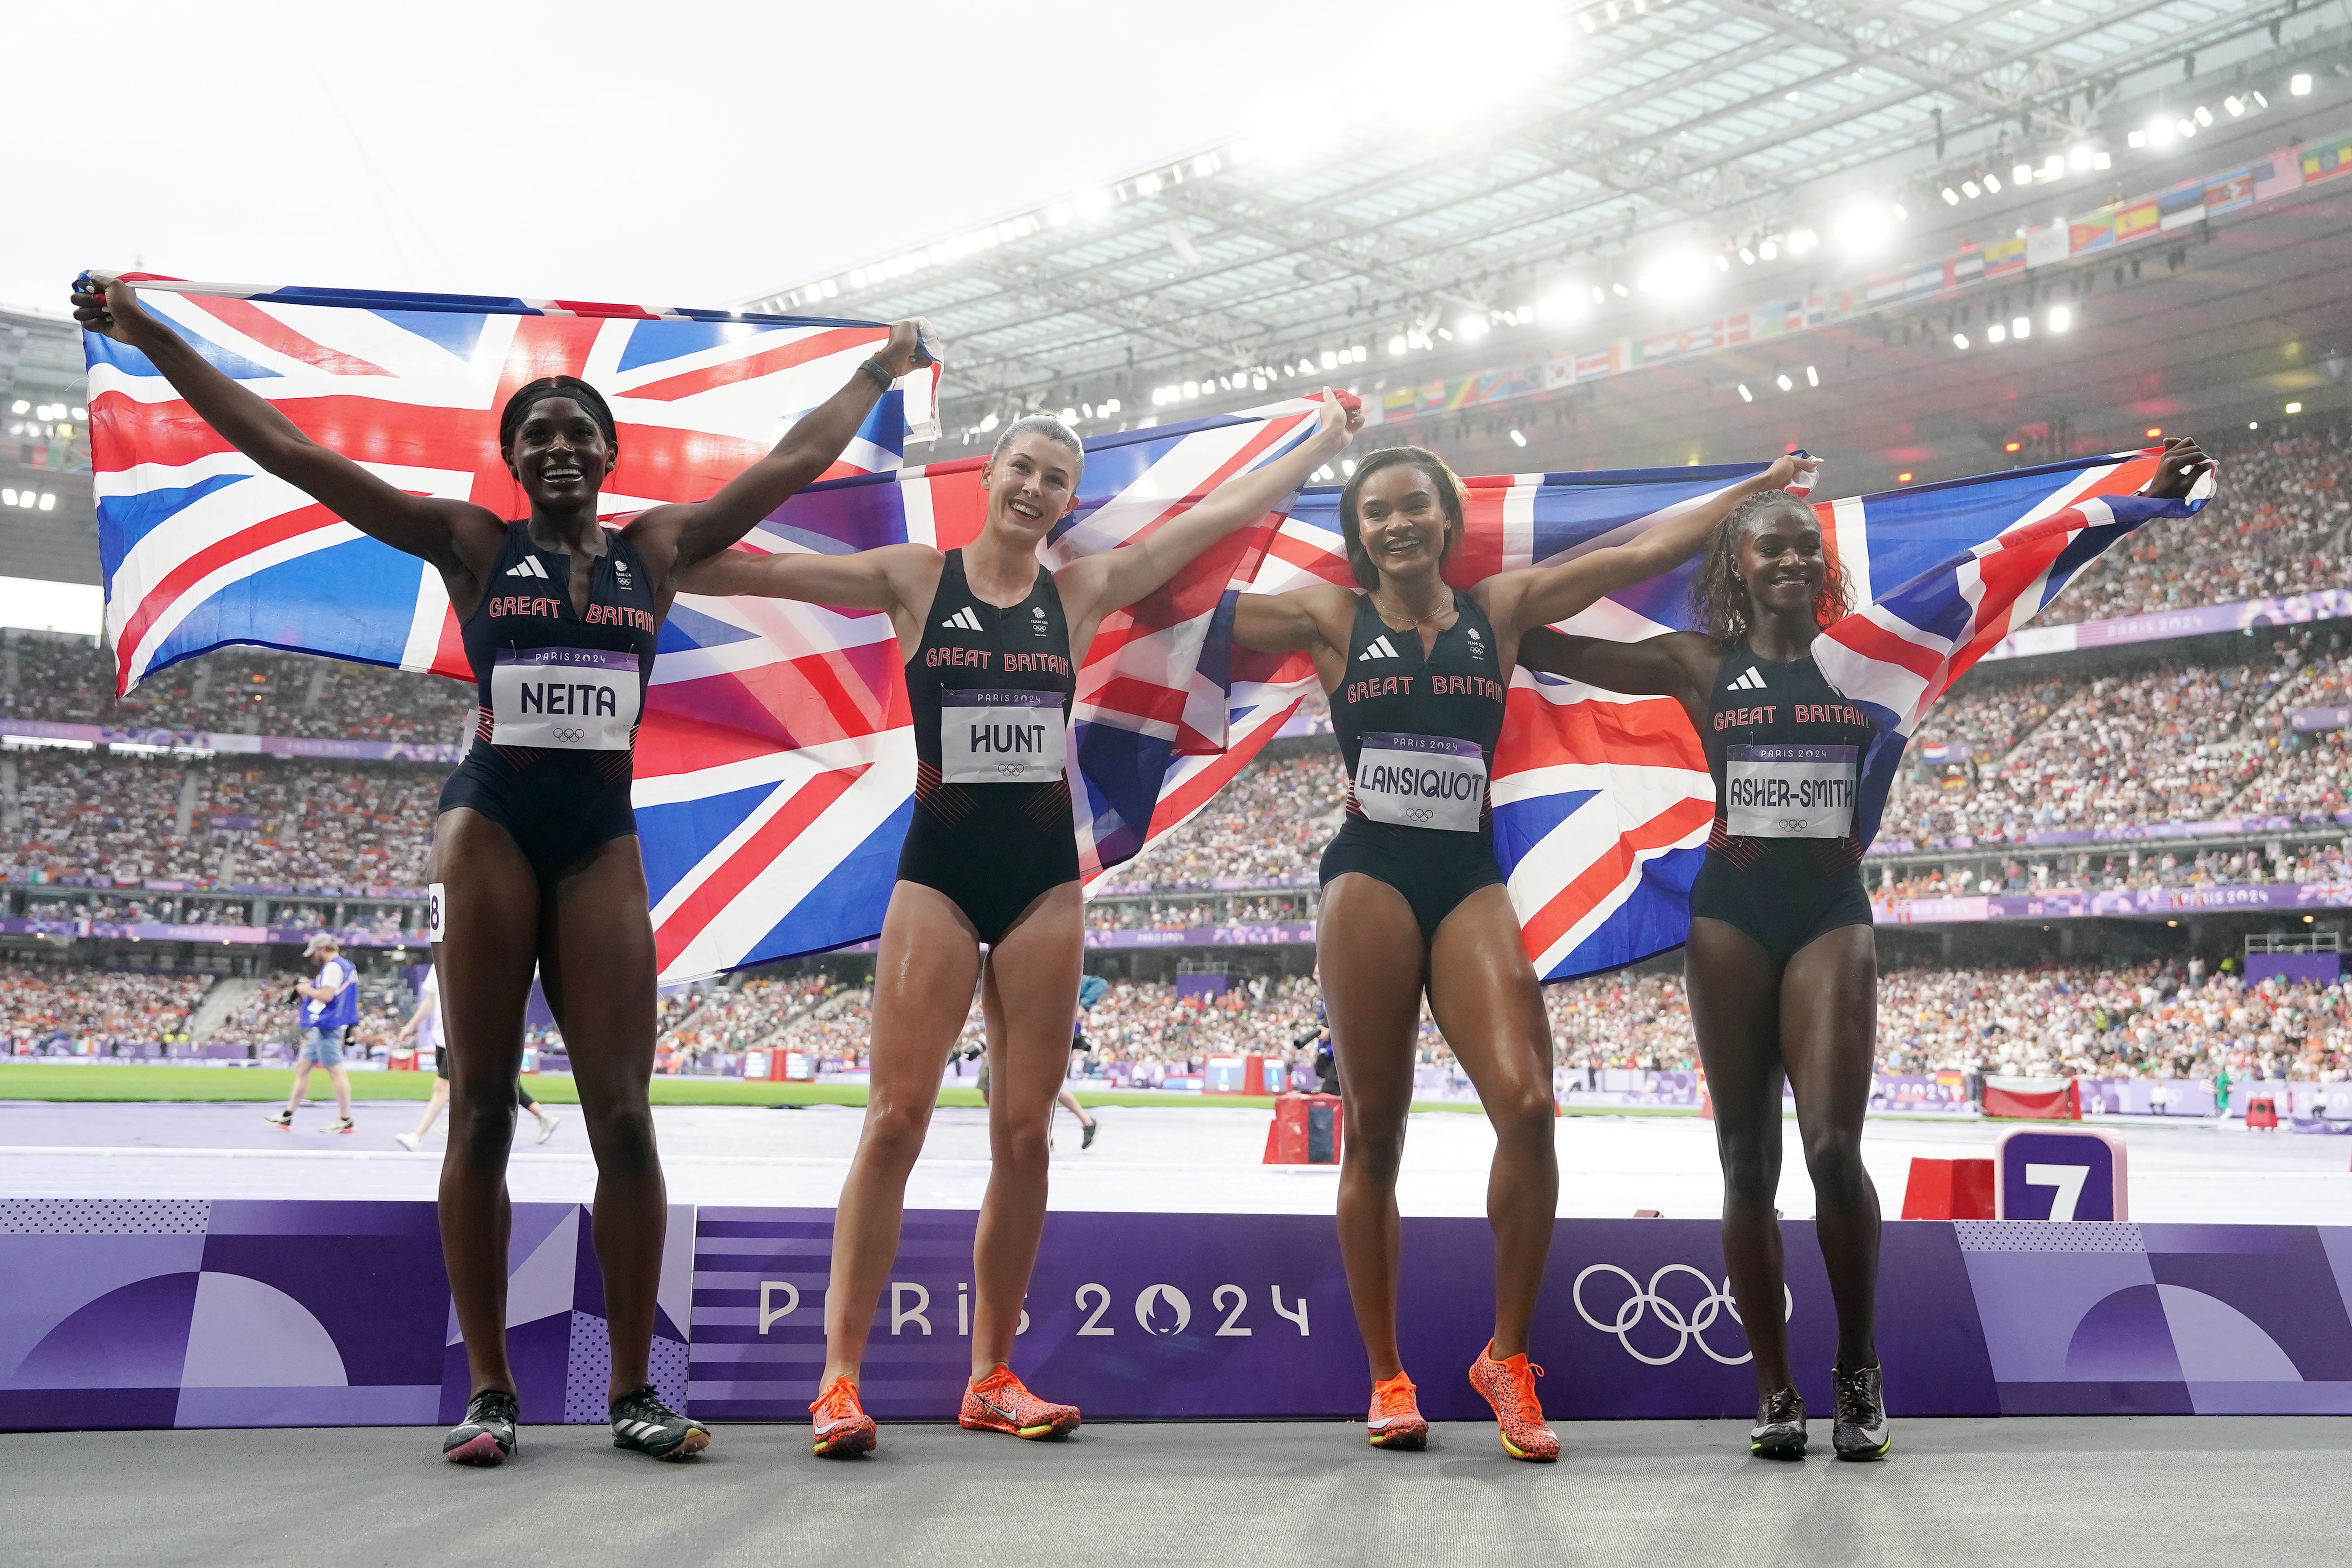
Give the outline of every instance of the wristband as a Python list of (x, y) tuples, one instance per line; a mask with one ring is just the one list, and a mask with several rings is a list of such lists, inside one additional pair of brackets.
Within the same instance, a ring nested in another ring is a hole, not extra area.
[(896, 380), (879, 362), (877, 357), (870, 357), (859, 364), (858, 371), (870, 376), (876, 384), (878, 391), (887, 392)]

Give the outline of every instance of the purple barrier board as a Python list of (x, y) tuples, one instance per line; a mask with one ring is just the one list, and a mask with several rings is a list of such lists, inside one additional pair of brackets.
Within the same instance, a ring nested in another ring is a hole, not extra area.
[(2029, 627), (2006, 637), (1982, 658), (1988, 661), (2248, 629), (2254, 626), (2303, 624), (2352, 616), (2352, 590), (2327, 588), (2294, 595), (2222, 604), (2058, 626)]
[(1879, 924), (1958, 923), (2007, 920), (2041, 920), (2227, 910), (2262, 910), (2344, 907), (2352, 904), (2352, 881), (2302, 884), (2262, 884), (2111, 891), (1985, 895), (1936, 898), (1878, 897), (1872, 900), (1874, 921)]
[[(431, 1204), (402, 1202), (0, 1199), (0, 1429), (430, 1425), (460, 1418), (468, 1388)], [(603, 1422), (609, 1361), (600, 1279), (582, 1205), (521, 1203), (513, 1206), (508, 1311), (510, 1352), (527, 1419)], [(672, 1206), (653, 1358), (655, 1380), (667, 1399), (685, 1398), (693, 1209)]]
[(2245, 975), (2249, 985), (2274, 977), (2295, 983), (2307, 983), (2324, 986), (2334, 984), (2341, 977), (2340, 954), (2333, 952), (2248, 954), (2245, 960)]
[(142, 752), (182, 751), (350, 761), (402, 761), (454, 764), (460, 752), (455, 743), (364, 741), (119, 727), (0, 717), (0, 735), (20, 740), (61, 742), (85, 749), (103, 745)]
[[(460, 1415), (467, 1385), (429, 1203), (58, 1200), (0, 1201), (0, 1429), (446, 1424)], [(2352, 1228), (1997, 1222), (1894, 1222), (1885, 1226), (1880, 1335), (1896, 1415), (2352, 1412)], [(1360, 1417), (1367, 1380), (1330, 1220), (1323, 1216), (1061, 1213), (1049, 1215), (1014, 1363), (1044, 1393), (1109, 1419)], [(1755, 1403), (1746, 1338), (1730, 1307), (1714, 1221), (1560, 1220), (1531, 1351), (1554, 1374), (1542, 1390), (1555, 1417), (1745, 1418)], [(672, 1208), (653, 1365), (663, 1396), (707, 1419), (804, 1421), (820, 1367), (831, 1210)], [(579, 1205), (517, 1205), (509, 1261), (509, 1337), (527, 1423), (600, 1423), (607, 1367), (602, 1290)], [(912, 1210), (875, 1323), (865, 1383), (868, 1407), (886, 1421), (952, 1419), (968, 1366), (973, 1212)], [(1405, 1354), (1433, 1418), (1487, 1418), (1460, 1373), (1482, 1349), (1491, 1317), (1491, 1240), (1481, 1219), (1407, 1219), (1400, 1315)], [(1805, 1394), (1826, 1409), (1834, 1321), (1811, 1224), (1788, 1225), (1790, 1333)]]

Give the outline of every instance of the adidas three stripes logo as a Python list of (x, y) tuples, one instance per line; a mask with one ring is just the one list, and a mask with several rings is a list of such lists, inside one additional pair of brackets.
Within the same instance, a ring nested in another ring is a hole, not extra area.
[(1359, 654), (1359, 662), (1379, 658), (1394, 658), (1400, 657), (1385, 635), (1377, 637)]
[(984, 631), (984, 627), (971, 606), (967, 605), (961, 608), (954, 614), (939, 623), (943, 627), (951, 627), (975, 632)]
[(1726, 689), (1750, 690), (1767, 690), (1767, 684), (1757, 668), (1751, 666), (1745, 673), (1728, 683)]
[(548, 578), (549, 574), (538, 558), (534, 555), (526, 557), (502, 574), (516, 577), (536, 577), (543, 580)]

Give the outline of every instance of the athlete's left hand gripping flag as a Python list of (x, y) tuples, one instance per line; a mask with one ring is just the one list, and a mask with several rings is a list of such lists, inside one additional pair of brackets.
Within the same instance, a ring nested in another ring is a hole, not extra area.
[[(497, 451), (498, 414), (515, 387), (551, 374), (580, 375), (606, 394), (619, 426), (619, 464), (601, 499), (607, 517), (707, 497), (775, 444), (796, 416), (824, 401), (888, 334), (884, 323), (569, 301), (204, 284), (130, 274), (148, 308), (220, 368), (318, 439), (411, 492), (473, 500), (507, 518), (523, 515), (526, 505)], [(435, 569), (365, 537), (292, 487), (263, 472), (200, 421), (136, 349), (86, 332), (92, 447), (108, 633), (121, 693), (163, 667), (226, 644), (252, 644), (469, 679), (446, 593)], [(936, 435), (937, 364), (903, 378), (881, 401), (835, 473), (897, 468), (907, 439)]]

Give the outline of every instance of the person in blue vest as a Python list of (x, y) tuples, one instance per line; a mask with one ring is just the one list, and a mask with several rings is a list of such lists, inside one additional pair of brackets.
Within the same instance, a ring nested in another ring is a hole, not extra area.
[(354, 1132), (350, 1081), (341, 1054), (350, 1031), (358, 1022), (359, 993), (355, 965), (340, 954), (339, 942), (331, 932), (314, 932), (304, 948), (304, 958), (321, 957), (319, 973), (308, 984), (298, 982), (292, 989), (299, 1005), (299, 1041), (292, 1089), (286, 1107), (264, 1119), (280, 1131), (290, 1131), (293, 1116), (305, 1099), (313, 1068), (323, 1068), (328, 1073), (337, 1100), (338, 1119), (327, 1131), (346, 1135)]

